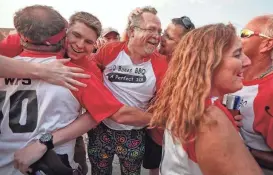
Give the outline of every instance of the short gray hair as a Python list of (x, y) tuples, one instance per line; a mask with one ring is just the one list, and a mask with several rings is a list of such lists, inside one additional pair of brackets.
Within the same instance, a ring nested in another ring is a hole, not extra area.
[(140, 13), (136, 15), (134, 13), (131, 18), (131, 19), (128, 23), (127, 29), (128, 29), (133, 26), (139, 26), (141, 22), (143, 19), (142, 14), (145, 13), (151, 13), (155, 15), (157, 14), (157, 10), (153, 7), (149, 6), (144, 6), (146, 7), (142, 7), (140, 10), (142, 11)]
[(49, 6), (41, 5), (31, 5), (33, 6), (28, 6), (16, 12), (14, 18), (14, 25), (18, 33), (24, 37), (32, 41), (31, 43), (24, 40), (21, 40), (23, 47), (33, 50), (37, 50), (41, 51), (45, 48), (48, 52), (49, 47), (51, 51), (59, 51), (63, 46), (63, 39), (58, 42), (58, 43), (48, 47), (44, 46), (42, 47), (44, 41), (52, 36), (57, 34), (66, 28), (66, 21), (60, 13)]
[[(264, 17), (267, 17), (267, 20), (263, 27), (262, 31), (260, 32), (267, 36), (273, 38), (273, 15), (267, 15)], [(273, 49), (271, 52), (271, 59), (273, 59)]]
[(14, 16), (14, 25), (18, 33), (31, 40), (35, 43), (38, 44), (42, 44), (42, 42), (50, 37), (55, 35), (65, 28), (66, 26), (65, 20), (58, 11), (49, 6), (41, 5), (35, 5), (31, 6), (28, 6), (22, 9), (17, 11)]

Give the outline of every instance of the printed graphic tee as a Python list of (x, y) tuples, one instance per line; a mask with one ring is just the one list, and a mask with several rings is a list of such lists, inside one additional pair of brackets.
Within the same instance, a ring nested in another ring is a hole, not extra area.
[[(150, 101), (154, 97), (156, 92), (159, 88), (167, 68), (167, 62), (165, 56), (160, 55), (159, 53), (155, 52), (148, 57), (147, 58), (143, 58), (143, 62), (139, 64), (134, 64), (131, 59), (129, 55), (129, 51), (126, 42), (114, 42), (106, 45), (99, 50), (97, 54), (93, 55), (92, 59), (96, 61), (100, 66), (104, 68), (103, 73), (103, 80), (104, 84), (120, 102), (129, 106), (135, 107), (145, 111), (149, 106)], [(144, 127), (137, 127), (126, 125), (119, 124), (110, 119), (106, 119), (102, 122), (110, 128), (116, 130), (125, 130), (140, 129)]]

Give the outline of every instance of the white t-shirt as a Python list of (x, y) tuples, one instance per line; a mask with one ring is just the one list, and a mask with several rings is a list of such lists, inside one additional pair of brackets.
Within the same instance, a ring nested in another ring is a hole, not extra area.
[(240, 132), (244, 140), (246, 145), (254, 149), (265, 151), (273, 151), (273, 107), (273, 74), (272, 74), (260, 79), (249, 81), (243, 81), (244, 86), (241, 90), (233, 94), (242, 97), (240, 105), (240, 111), (243, 117), (242, 122), (243, 126), (241, 127)]
[[(22, 79), (10, 78), (1, 78), (0, 81), (0, 175), (22, 175), (19, 171), (14, 168), (13, 164), (14, 154), (16, 150), (23, 148), (32, 141), (40, 138), (42, 134), (49, 132), (51, 133), (68, 125), (76, 119), (82, 106), (86, 108), (93, 118), (98, 123), (117, 112), (123, 105), (115, 99), (115, 97), (104, 86), (99, 79), (92, 74), (90, 74), (91, 78), (78, 80), (88, 85), (86, 88), (79, 87), (79, 91), (70, 91), (69, 89), (59, 86), (49, 84), (41, 80), (35, 80), (26, 78)], [(23, 51), (20, 56), (16, 57), (14, 59), (36, 63), (48, 63), (53, 61), (60, 56), (51, 54), (31, 52)], [(75, 139), (54, 148), (55, 152), (59, 154), (68, 154), (68, 160), (72, 168), (76, 168), (76, 165), (73, 160), (74, 155)], [(67, 66), (77, 66), (71, 63), (68, 63)]]
[[(163, 175), (203, 175), (199, 166), (197, 160), (195, 153), (195, 142), (190, 142), (187, 144), (182, 144), (179, 142), (173, 139), (171, 132), (167, 129), (166, 129), (164, 133), (164, 136), (162, 149), (163, 153), (162, 154), (162, 158), (160, 168), (160, 174)], [(215, 98), (206, 101), (206, 105), (208, 106), (212, 104), (213, 104), (223, 111), (227, 116), (231, 122), (235, 122), (234, 121), (233, 116), (229, 112), (220, 102), (220, 101)]]
[[(128, 54), (129, 52), (127, 47), (127, 43), (123, 42), (113, 42), (102, 47), (99, 51), (93, 58), (96, 62), (100, 64), (105, 68), (103, 72), (103, 78), (104, 84), (120, 102), (129, 106), (135, 107), (145, 111), (148, 107), (150, 101), (154, 96), (159, 87), (164, 76), (165, 72), (167, 68), (167, 62), (165, 57), (155, 52), (148, 57), (150, 58), (143, 58), (144, 62), (139, 64), (134, 64)], [(144, 127), (138, 127), (120, 124), (117, 123), (110, 119), (106, 119), (102, 122), (110, 128), (116, 130), (125, 130), (140, 129)]]

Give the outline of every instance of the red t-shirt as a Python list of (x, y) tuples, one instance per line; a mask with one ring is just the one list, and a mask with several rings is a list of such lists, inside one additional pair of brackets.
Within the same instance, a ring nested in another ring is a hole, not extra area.
[[(167, 69), (168, 63), (167, 65), (166, 57), (156, 52), (153, 53), (148, 56), (141, 59), (141, 63), (134, 63), (129, 50), (126, 42), (112, 42), (101, 47), (96, 54), (92, 55), (91, 59), (95, 61), (102, 67), (103, 71), (103, 80), (104, 84), (120, 102), (127, 105), (138, 108), (144, 111), (149, 107), (151, 99), (154, 98), (155, 94), (159, 89), (163, 78)], [(137, 127), (125, 125), (118, 124), (108, 119), (103, 121), (105, 125), (112, 129), (117, 130), (125, 130), (140, 129), (144, 127)], [(162, 142), (162, 136), (158, 139)]]
[(20, 38), (19, 34), (13, 34), (11, 35), (10, 35), (0, 42), (0, 55), (3, 55), (9, 57), (14, 57), (20, 54), (23, 50), (23, 48), (20, 43)]
[(261, 79), (257, 79), (249, 81), (243, 81), (244, 87), (232, 95), (239, 95), (242, 99), (240, 105), (240, 112), (243, 116), (242, 123), (243, 125), (240, 130), (242, 136), (247, 146), (254, 149), (271, 152), (273, 151), (273, 135), (272, 137), (273, 129), (273, 114), (272, 110), (273, 104), (273, 73)]
[(98, 66), (97, 67), (97, 63), (95, 61), (91, 60), (90, 59), (87, 55), (86, 57), (78, 60), (71, 60), (72, 63), (77, 65), (87, 70), (88, 71), (93, 73), (93, 75), (94, 73), (96, 77), (99, 78), (100, 81), (102, 81), (102, 73)]

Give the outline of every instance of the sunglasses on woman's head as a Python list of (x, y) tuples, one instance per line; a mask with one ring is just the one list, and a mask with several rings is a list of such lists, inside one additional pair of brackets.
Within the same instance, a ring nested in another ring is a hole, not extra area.
[(243, 38), (248, 38), (252, 36), (258, 36), (270, 39), (273, 39), (273, 38), (265, 35), (261, 33), (257, 32), (247, 29), (243, 29), (242, 31), (241, 29), (240, 37)]
[(195, 27), (193, 23), (191, 21), (189, 17), (185, 16), (184, 16), (180, 18), (184, 27), (189, 30), (190, 29), (194, 29)]

